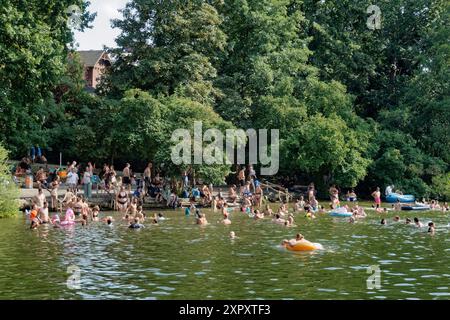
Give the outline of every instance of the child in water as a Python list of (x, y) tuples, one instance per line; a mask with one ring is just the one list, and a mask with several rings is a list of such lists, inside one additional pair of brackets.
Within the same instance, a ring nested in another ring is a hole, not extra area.
[(129, 226), (130, 229), (138, 229), (146, 227), (143, 224), (139, 223), (139, 218), (135, 218), (133, 224), (132, 222)]
[(435, 224), (433, 222), (429, 222), (428, 225), (428, 233), (430, 233), (432, 235), (436, 234), (435, 233)]
[(107, 225), (112, 226), (113, 220), (112, 216), (109, 216), (104, 219), (106, 220), (104, 220)]
[(423, 227), (423, 225), (416, 216), (414, 219), (414, 223), (416, 227), (421, 228)]
[(227, 213), (225, 216), (224, 214), (224, 220), (223, 218), (222, 222), (224, 225), (229, 225), (231, 224), (231, 220), (229, 220), (228, 215)]
[(92, 210), (92, 221), (99, 221), (99, 214), (100, 210), (99, 206), (95, 206)]

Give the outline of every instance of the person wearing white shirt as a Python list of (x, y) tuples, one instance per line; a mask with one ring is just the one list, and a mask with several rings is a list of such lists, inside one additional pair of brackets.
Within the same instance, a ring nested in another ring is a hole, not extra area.
[(76, 173), (74, 169), (73, 169), (68, 173), (67, 178), (67, 180), (68, 188), (73, 191), (74, 191), (75, 195), (77, 192), (77, 188), (79, 177), (77, 173)]

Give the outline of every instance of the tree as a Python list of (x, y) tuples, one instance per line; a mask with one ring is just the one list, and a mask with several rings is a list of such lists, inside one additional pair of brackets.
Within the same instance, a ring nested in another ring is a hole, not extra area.
[(171, 157), (172, 148), (175, 144), (171, 139), (172, 133), (178, 129), (187, 129), (194, 138), (194, 121), (202, 121), (203, 132), (210, 128), (215, 128), (224, 133), (226, 129), (233, 128), (232, 124), (225, 121), (209, 106), (186, 98), (173, 95), (169, 97), (155, 97), (144, 91), (137, 89), (127, 90), (117, 107), (116, 112), (112, 113), (114, 128), (108, 137), (104, 136), (103, 139), (113, 142), (110, 153), (128, 161), (136, 160), (140, 162), (144, 159), (153, 161), (168, 177), (180, 177), (183, 171), (189, 168), (195, 170), (196, 177), (218, 184), (223, 183), (225, 177), (230, 173), (230, 165), (222, 164), (174, 164)]
[(13, 216), (17, 214), (19, 206), (18, 199), (19, 195), (19, 191), (17, 187), (14, 183), (11, 178), (11, 173), (10, 166), (7, 162), (8, 157), (8, 153), (6, 149), (0, 144), (0, 218), (3, 218)]
[(425, 196), (429, 195), (431, 190), (429, 185), (433, 176), (442, 174), (446, 168), (446, 163), (441, 159), (429, 156), (417, 147), (417, 143), (414, 138), (398, 130), (382, 130), (377, 134), (377, 138), (379, 148), (377, 152), (373, 157), (374, 161), (370, 166), (366, 180), (367, 185), (383, 187), (389, 185), (394, 185), (405, 192), (412, 193), (418, 196)]
[(359, 181), (365, 177), (367, 172), (367, 168), (371, 161), (364, 156), (369, 144), (369, 137), (366, 129), (358, 132), (349, 128), (344, 120), (336, 115), (325, 117), (321, 114), (317, 114), (309, 119), (300, 126), (296, 126), (295, 129), (288, 133), (283, 141), (281, 149), (281, 154), (285, 157), (281, 162), (286, 166), (285, 171), (290, 172), (294, 170), (301, 170), (311, 175), (315, 181), (322, 189), (330, 183), (335, 183), (344, 187), (355, 187)]
[(288, 9), (289, 1), (253, 0), (235, 0), (226, 2), (218, 8), (224, 17), (223, 27), (227, 34), (228, 42), (225, 53), (220, 59), (219, 76), (216, 83), (224, 94), (215, 107), (224, 119), (232, 121), (235, 125), (245, 128), (253, 127), (260, 114), (264, 114), (260, 107), (279, 98), (293, 105), (299, 105), (298, 94), (302, 89), (305, 77), (314, 74), (315, 70), (306, 64), (310, 52), (306, 47), (308, 39), (299, 37), (298, 34), (302, 28), (303, 18), (301, 11), (289, 13)]
[[(367, 125), (355, 115), (353, 108), (353, 97), (346, 92), (345, 86), (334, 80), (324, 81), (319, 78), (319, 70), (309, 62), (313, 53), (308, 48), (310, 39), (306, 33), (307, 22), (301, 9), (294, 1), (252, 0), (227, 1), (220, 10), (224, 16), (224, 25), (228, 38), (228, 46), (219, 68), (219, 76), (216, 82), (224, 93), (223, 98), (216, 104), (216, 109), (225, 119), (230, 120), (239, 127), (270, 128), (279, 128), (282, 141), (281, 158), (282, 172), (288, 174), (303, 172), (309, 174), (310, 179), (322, 182), (325, 174), (327, 182), (334, 181), (344, 185), (353, 186), (364, 177), (369, 162), (364, 147), (368, 145)], [(327, 146), (326, 140), (333, 137), (343, 144), (341, 150), (331, 145)]]
[(32, 145), (44, 145), (47, 141), (47, 137), (42, 133), (46, 125), (47, 114), (53, 112), (54, 107), (52, 90), (58, 83), (64, 71), (66, 59), (68, 52), (68, 46), (72, 41), (72, 34), (67, 24), (68, 12), (66, 12), (69, 5), (78, 5), (83, 12), (81, 30), (85, 28), (93, 18), (86, 10), (89, 3), (81, 0), (71, 1), (42, 0), (20, 1), (3, 0), (0, 11), (0, 138), (14, 155), (23, 154)]
[(450, 45), (448, 40), (450, 37), (450, 5), (447, 1), (446, 7), (440, 19), (435, 20), (431, 30), (424, 37), (429, 44), (420, 56), (420, 63), (418, 69), (410, 80), (408, 84), (406, 92), (397, 111), (406, 116), (403, 122), (398, 123), (406, 132), (410, 132), (416, 138), (421, 149), (433, 156), (441, 158), (450, 165), (450, 71)]
[[(430, 45), (424, 35), (434, 21), (439, 19), (445, 0), (382, 0), (375, 3), (365, 0), (319, 1), (313, 0), (304, 0), (298, 5), (305, 13), (307, 24), (306, 28), (308, 35), (312, 37), (309, 47), (314, 53), (311, 57), (312, 64), (320, 69), (320, 79), (329, 80), (333, 79), (342, 82), (355, 97), (356, 109), (361, 116), (376, 118), (381, 110), (388, 110), (397, 106), (404, 91), (405, 85), (413, 74), (419, 67), (417, 57)], [(370, 16), (366, 11), (370, 4), (376, 4), (381, 10), (381, 29), (370, 30), (365, 24)]]
[(433, 189), (433, 193), (440, 199), (446, 200), (450, 199), (450, 172), (447, 172), (447, 173), (433, 177), (432, 183)]
[(205, 104), (211, 104), (220, 93), (213, 85), (212, 81), (216, 76), (216, 70), (214, 64), (217, 54), (223, 49), (225, 42), (225, 35), (220, 28), (221, 20), (215, 8), (206, 1), (186, 0), (161, 1), (156, 0), (135, 0), (128, 3), (123, 12), (124, 20), (114, 20), (114, 26), (121, 29), (122, 33), (117, 39), (118, 48), (110, 50), (117, 58), (111, 70), (102, 87), (110, 96), (120, 98), (126, 90), (137, 88), (155, 94), (171, 95), (175, 93)]

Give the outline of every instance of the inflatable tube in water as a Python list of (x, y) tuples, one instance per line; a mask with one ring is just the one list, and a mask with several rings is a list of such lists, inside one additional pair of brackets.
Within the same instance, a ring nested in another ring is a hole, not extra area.
[(70, 226), (75, 224), (75, 221), (62, 221), (60, 224), (60, 226)]
[(403, 206), (402, 205), (401, 210), (429, 210), (431, 209), (430, 206), (426, 205), (413, 205), (409, 206)]
[(333, 211), (329, 213), (330, 216), (337, 217), (350, 217), (354, 214), (351, 212), (339, 212)]
[(394, 193), (392, 193), (386, 196), (386, 201), (389, 203), (395, 203), (398, 201), (402, 202), (403, 203), (408, 203), (413, 202), (415, 201), (415, 197), (412, 195), (402, 195)]
[(311, 251), (319, 249), (323, 249), (321, 245), (317, 243), (313, 243), (307, 240), (303, 239), (304, 240), (297, 241), (297, 242), (294, 246), (288, 245), (290, 244), (285, 244), (285, 248), (290, 251)]

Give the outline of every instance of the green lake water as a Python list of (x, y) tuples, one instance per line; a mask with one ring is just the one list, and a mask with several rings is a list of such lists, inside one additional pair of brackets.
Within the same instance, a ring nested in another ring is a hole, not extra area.
[[(450, 216), (441, 212), (401, 212), (401, 218), (418, 216), (425, 223), (432, 219), (438, 227), (434, 237), (422, 229), (392, 221), (393, 213), (379, 215), (373, 212), (355, 224), (349, 224), (347, 218), (332, 218), (324, 214), (312, 221), (299, 214), (296, 218), (297, 227), (289, 228), (271, 223), (269, 219), (255, 221), (237, 210), (231, 214), (232, 226), (217, 224), (220, 214), (205, 210), (210, 225), (201, 227), (194, 224), (194, 217), (185, 217), (182, 210), (164, 212), (169, 219), (161, 222), (159, 226), (148, 226), (141, 230), (129, 230), (118, 214), (114, 214), (118, 221), (111, 227), (101, 223), (92, 223), (85, 227), (80, 225), (67, 229), (57, 229), (47, 226), (31, 231), (26, 220), (22, 215), (17, 218), (0, 220), (0, 299), (450, 299)], [(293, 238), (300, 231), (309, 241), (321, 243), (325, 249), (307, 253), (292, 253), (279, 247), (281, 240)], [(367, 266), (378, 265), (381, 271), (380, 289), (367, 289)], [(80, 271), (79, 289), (67, 286), (68, 266), (77, 266)], [(381, 215), (388, 219), (388, 226), (380, 226)], [(238, 238), (229, 240), (229, 231), (234, 231)]]

